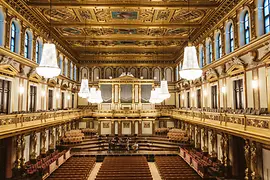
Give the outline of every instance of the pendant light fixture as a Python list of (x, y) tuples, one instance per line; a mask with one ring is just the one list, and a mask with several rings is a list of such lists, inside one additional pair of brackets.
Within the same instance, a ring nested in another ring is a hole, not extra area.
[(91, 88), (90, 89), (90, 93), (88, 95), (88, 102), (92, 103), (96, 103), (97, 101), (97, 96), (96, 89), (97, 88), (93, 87)]
[[(194, 45), (193, 47), (190, 42), (190, 27), (189, 25), (188, 36), (188, 46), (184, 48), (184, 58), (182, 67), (180, 71), (179, 70), (180, 76), (181, 78), (189, 80), (194, 80), (202, 76), (202, 71), (199, 66), (198, 62), (196, 49)], [(190, 12), (189, 9), (189, 0), (188, 1), (188, 12)]]
[(99, 104), (103, 102), (103, 101), (100, 88), (96, 91), (97, 98), (96, 103)]
[(83, 98), (87, 98), (89, 95), (89, 94), (88, 79), (82, 79), (81, 84), (80, 90), (78, 94), (79, 96), (79, 97)]
[(51, 34), (51, 21), (52, 12), (51, 14), (52, 8), (52, 1), (50, 1), (50, 19), (49, 38), (49, 42), (44, 44), (42, 54), (41, 60), (39, 65), (36, 69), (36, 71), (39, 75), (44, 77), (45, 78), (52, 78), (57, 76), (61, 73), (61, 69), (58, 67), (56, 51), (56, 47), (55, 44), (52, 43)]

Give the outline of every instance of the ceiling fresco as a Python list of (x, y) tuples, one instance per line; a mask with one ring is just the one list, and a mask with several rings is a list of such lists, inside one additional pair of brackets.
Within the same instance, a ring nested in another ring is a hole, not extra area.
[(186, 0), (130, 0), (126, 1), (120, 0), (53, 0), (51, 11), (49, 0), (25, 0), (41, 19), (50, 24), (50, 19), (54, 31), (73, 50), (74, 55), (82, 60), (88, 60), (99, 53), (99, 58), (107, 60), (126, 58), (131, 55), (136, 59), (141, 59), (141, 56), (148, 56), (149, 62), (159, 58), (164, 60), (164, 55), (171, 62), (176, 60), (180, 56), (181, 51), (188, 41), (188, 35), (193, 33), (200, 29), (201, 25), (209, 20), (208, 16), (213, 13), (223, 0), (190, 0), (189, 4)]

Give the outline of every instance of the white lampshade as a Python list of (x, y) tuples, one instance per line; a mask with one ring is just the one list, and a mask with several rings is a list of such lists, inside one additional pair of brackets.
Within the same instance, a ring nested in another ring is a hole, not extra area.
[(198, 63), (196, 50), (195, 46), (187, 46), (189, 47), (185, 47), (184, 52), (184, 59), (182, 68), (180, 71), (180, 77), (189, 80), (194, 80), (202, 76), (202, 71), (200, 68)]
[(101, 95), (101, 91), (99, 88), (96, 92), (97, 98), (96, 103), (100, 104), (101, 102), (102, 104), (103, 100)]
[(97, 99), (97, 96), (96, 89), (97, 88), (93, 87), (91, 89), (90, 87), (90, 92), (88, 98), (88, 102), (92, 103), (96, 103)]
[(79, 93), (78, 92), (79, 97), (83, 98), (87, 98), (89, 95), (89, 94), (88, 79), (82, 79), (81, 85)]
[(161, 103), (164, 99), (165, 101), (165, 98), (161, 96), (161, 89), (162, 88), (159, 87), (155, 88), (155, 89), (157, 97), (156, 99), (156, 103)]
[(160, 90), (160, 94), (159, 95), (163, 100), (166, 99), (170, 98), (171, 95), (170, 94), (168, 90), (168, 86), (167, 81), (163, 80), (161, 82)]
[(153, 89), (152, 88), (150, 97), (149, 101), (150, 103), (155, 104), (155, 103), (157, 96), (157, 92)]
[(52, 78), (59, 75), (61, 73), (61, 69), (58, 66), (56, 53), (56, 49), (55, 44), (47, 43), (45, 43), (43, 47), (42, 55), (41, 60), (39, 65), (40, 66), (36, 68), (36, 72), (41, 76), (45, 77), (46, 78)]

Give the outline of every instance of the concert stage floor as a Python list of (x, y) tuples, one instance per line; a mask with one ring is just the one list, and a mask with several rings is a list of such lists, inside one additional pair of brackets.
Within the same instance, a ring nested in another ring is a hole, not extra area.
[(88, 152), (73, 152), (72, 154), (75, 156), (95, 156), (99, 155), (108, 156), (126, 156), (143, 155), (141, 156), (148, 155), (177, 155), (180, 153), (177, 151), (146, 151), (130, 152), (115, 152), (99, 151), (92, 151)]

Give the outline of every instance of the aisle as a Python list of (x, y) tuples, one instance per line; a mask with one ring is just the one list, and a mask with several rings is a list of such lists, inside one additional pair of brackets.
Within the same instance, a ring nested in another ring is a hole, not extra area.
[(151, 174), (153, 178), (153, 180), (161, 180), (161, 177), (156, 166), (155, 162), (148, 162), (149, 167)]
[(102, 162), (96, 162), (96, 163), (88, 178), (88, 180), (94, 180), (95, 179), (98, 172), (102, 164)]

